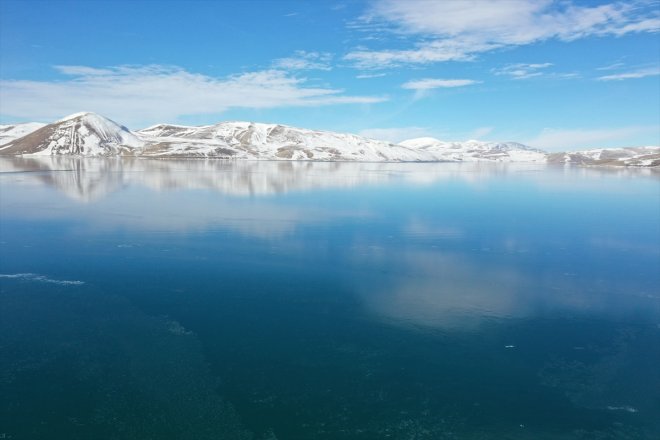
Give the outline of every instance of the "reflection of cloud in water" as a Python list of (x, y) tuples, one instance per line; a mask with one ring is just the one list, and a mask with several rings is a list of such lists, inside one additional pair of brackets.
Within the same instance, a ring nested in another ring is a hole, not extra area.
[[(525, 284), (523, 276), (512, 268), (493, 266), (479, 265), (457, 254), (425, 251), (404, 251), (398, 255), (394, 264), (395, 271), (405, 275), (388, 281), (389, 286), (377, 292), (370, 285), (363, 290), (363, 298), (369, 310), (381, 317), (406, 324), (465, 330), (477, 326), (484, 318), (514, 318), (523, 317), (529, 313), (529, 307), (524, 300), (524, 296), (520, 293)], [(375, 259), (381, 259), (384, 255), (379, 252)]]
[(648, 293), (646, 285), (629, 279), (622, 280), (614, 274), (596, 285), (590, 276), (577, 277), (571, 273), (559, 273), (551, 268), (538, 273), (526, 272), (522, 266), (476, 255), (424, 249), (408, 246), (400, 250), (362, 244), (353, 248), (353, 259), (362, 271), (381, 274), (357, 286), (366, 307), (372, 314), (396, 324), (462, 330), (476, 329), (483, 322), (494, 319), (524, 319), (571, 314), (582, 314), (610, 319), (633, 317), (640, 322), (645, 321), (653, 322), (660, 318), (660, 297)]
[(166, 197), (151, 197), (143, 191), (133, 193), (123, 193), (121, 198), (110, 198), (91, 205), (69, 204), (53, 198), (47, 193), (32, 193), (29, 201), (21, 200), (20, 194), (9, 194), (1, 200), (5, 216), (10, 214), (25, 219), (48, 220), (60, 220), (77, 223), (99, 230), (127, 229), (148, 232), (165, 232), (202, 231), (216, 228), (232, 230), (244, 235), (265, 238), (276, 238), (292, 233), (300, 224), (316, 224), (347, 216), (355, 217), (365, 215), (363, 211), (353, 212), (344, 212), (317, 206), (293, 206), (249, 199), (210, 198), (202, 192), (171, 193)]
[(418, 237), (426, 239), (459, 239), (463, 237), (464, 233), (462, 229), (457, 227), (443, 226), (436, 225), (434, 224), (415, 217), (410, 220), (404, 227), (404, 233), (411, 237)]
[[(593, 237), (591, 241), (592, 246), (605, 250), (611, 250), (647, 254), (655, 255), (656, 259), (660, 252), (660, 241), (653, 243), (647, 243), (633, 242), (628, 240), (624, 240), (611, 237)], [(658, 238), (660, 238), (660, 231), (658, 231)]]

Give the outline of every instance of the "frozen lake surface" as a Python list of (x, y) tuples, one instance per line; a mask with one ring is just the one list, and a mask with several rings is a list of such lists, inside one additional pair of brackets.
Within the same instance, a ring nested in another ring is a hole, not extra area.
[(660, 439), (660, 172), (651, 170), (559, 168), (542, 165), (421, 163), (413, 164), (236, 162), (193, 160), (70, 159), (45, 157), (36, 159), (1, 158), (0, 166), (0, 437), (16, 439), (385, 439)]

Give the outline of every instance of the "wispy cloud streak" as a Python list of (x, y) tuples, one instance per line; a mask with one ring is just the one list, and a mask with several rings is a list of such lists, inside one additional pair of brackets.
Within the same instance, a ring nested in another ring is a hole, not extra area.
[(185, 115), (217, 114), (232, 108), (262, 109), (283, 107), (322, 106), (342, 104), (367, 104), (385, 101), (384, 97), (346, 95), (343, 90), (326, 87), (312, 86), (308, 80), (278, 69), (250, 72), (219, 78), (193, 73), (178, 67), (154, 65), (142, 66), (120, 66), (101, 68), (82, 66), (55, 66), (65, 79), (56, 81), (0, 80), (0, 116), (26, 118), (49, 121), (77, 111), (93, 111), (125, 122), (133, 127), (164, 121), (174, 121)]
[(478, 54), (504, 47), (526, 45), (551, 39), (570, 41), (591, 36), (619, 36), (631, 33), (660, 32), (660, 12), (653, 3), (640, 1), (626, 2), (620, 1), (597, 5), (579, 5), (573, 2), (544, 0), (537, 1), (519, 0), (500, 1), (482, 0), (448, 1), (416, 0), (379, 0), (372, 3), (371, 9), (353, 26), (358, 28), (362, 26), (365, 32), (391, 33), (419, 37), (413, 47), (404, 49), (396, 48), (375, 50), (364, 48), (353, 50), (344, 57), (358, 68), (386, 68), (404, 64), (424, 64), (448, 61), (465, 61), (474, 59)]
[(630, 79), (636, 79), (660, 75), (660, 65), (655, 67), (646, 68), (620, 73), (607, 75), (596, 78), (601, 81), (614, 81)]

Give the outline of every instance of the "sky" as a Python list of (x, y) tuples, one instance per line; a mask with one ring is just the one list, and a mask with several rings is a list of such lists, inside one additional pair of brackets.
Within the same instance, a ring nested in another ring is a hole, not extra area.
[(158, 123), (201, 125), (233, 120), (277, 123), (315, 129), (348, 132), (394, 142), (426, 135), (444, 140), (516, 141), (549, 151), (604, 147), (660, 145), (660, 1), (491, 0), (243, 1), (63, 1), (1, 0), (0, 5), (0, 124), (34, 121), (50, 122), (80, 111), (94, 111), (134, 130)]

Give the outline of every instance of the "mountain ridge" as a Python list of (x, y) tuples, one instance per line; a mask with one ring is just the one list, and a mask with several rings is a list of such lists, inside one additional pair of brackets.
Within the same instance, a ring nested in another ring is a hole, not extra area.
[(37, 129), (25, 135), (0, 146), (0, 154), (7, 155), (70, 155), (93, 156), (106, 156), (119, 155), (125, 152), (138, 149), (144, 147), (144, 142), (128, 129), (105, 117), (89, 112), (82, 112), (73, 114)]
[(631, 166), (660, 167), (660, 147), (646, 147), (584, 150), (559, 153), (550, 153), (516, 142), (495, 142), (472, 140), (457, 142), (444, 141), (430, 137), (413, 138), (396, 144), (367, 138), (354, 134), (299, 128), (281, 124), (240, 121), (225, 121), (210, 125), (192, 126), (162, 123), (134, 131), (100, 115), (90, 112), (79, 112), (49, 124), (31, 123), (0, 126), (0, 155), (21, 155), (30, 156), (67, 155), (88, 157), (109, 156), (121, 156), (167, 158), (208, 158), (248, 160), (394, 162), (464, 162), (469, 161), (558, 163), (584, 165)]

